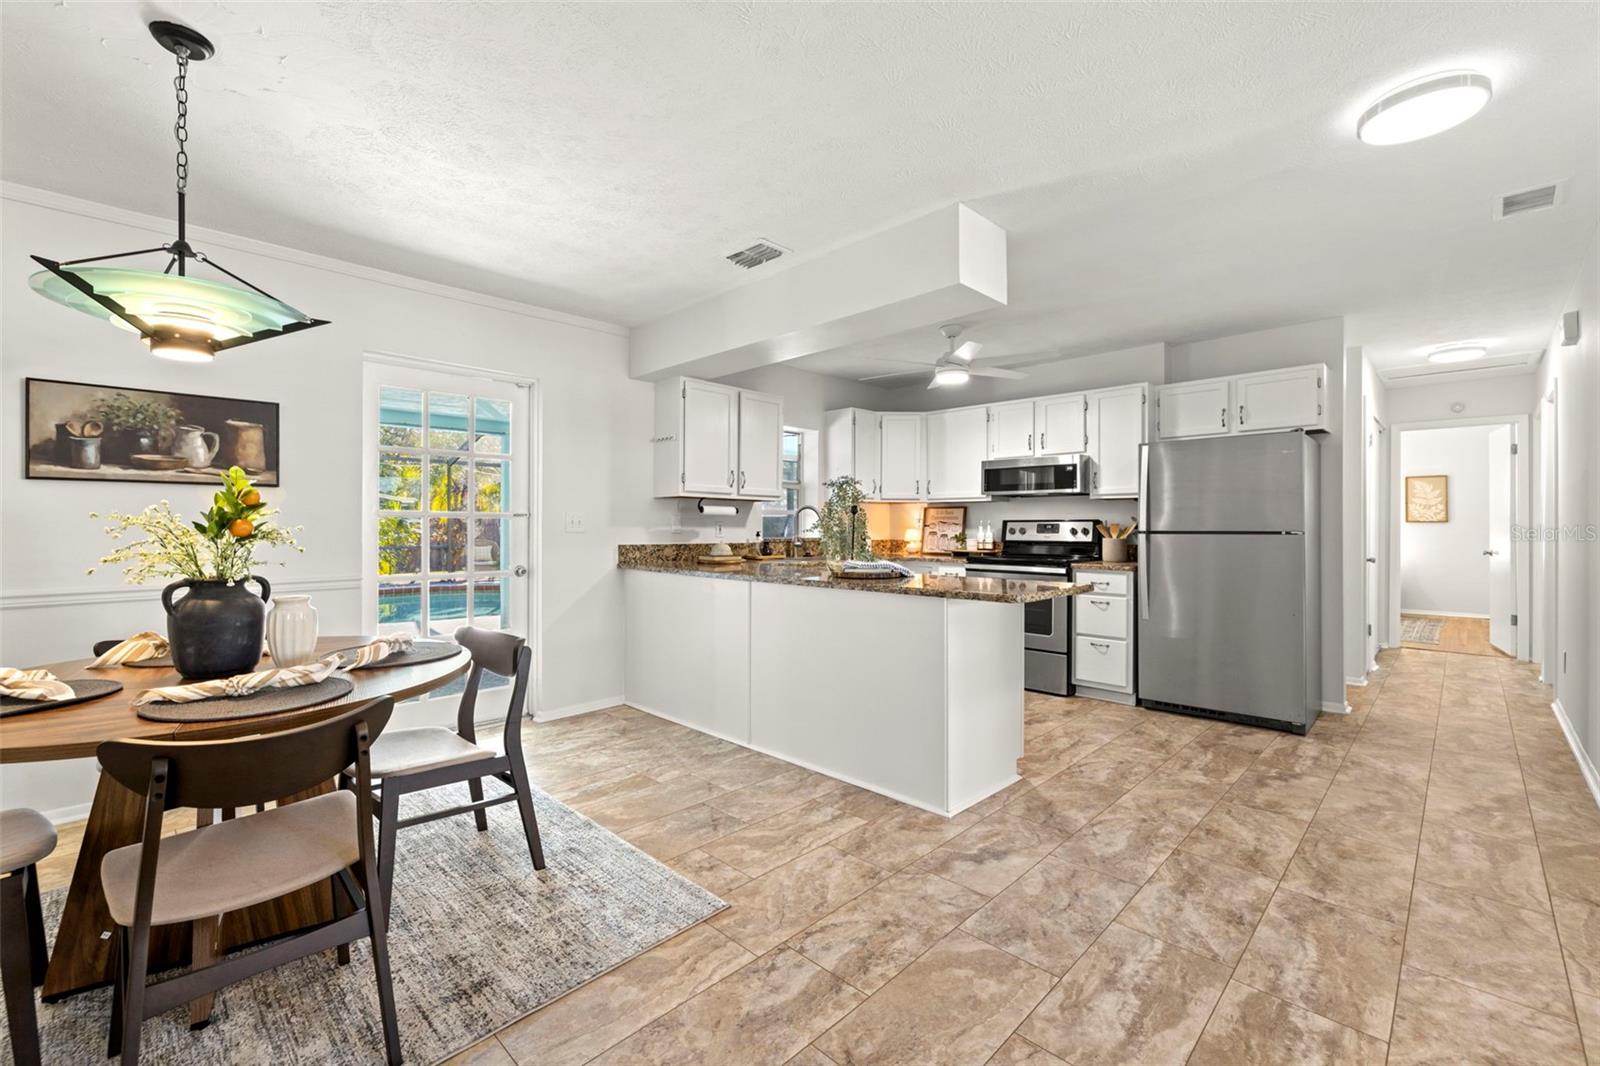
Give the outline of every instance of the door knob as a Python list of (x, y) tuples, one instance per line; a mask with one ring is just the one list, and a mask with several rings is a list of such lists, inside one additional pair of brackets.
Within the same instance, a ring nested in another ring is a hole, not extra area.
[(529, 571), (525, 565), (519, 565), (514, 567), (512, 572), (515, 577), (525, 577)]
[(1378, 560), (1374, 557), (1369, 556), (1365, 558), (1365, 562), (1369, 564), (1376, 564)]
[(1499, 553), (1495, 550), (1489, 549), (1491, 550), (1484, 550), (1481, 555), (1488, 556), (1494, 556)]

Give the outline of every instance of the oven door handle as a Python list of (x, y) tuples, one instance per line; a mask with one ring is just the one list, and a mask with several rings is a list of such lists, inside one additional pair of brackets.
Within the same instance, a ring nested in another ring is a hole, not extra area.
[(969, 572), (1005, 574), (1024, 576), (1034, 574), (1067, 575), (1070, 571), (1064, 567), (1021, 567), (1011, 568), (969, 563), (966, 568)]

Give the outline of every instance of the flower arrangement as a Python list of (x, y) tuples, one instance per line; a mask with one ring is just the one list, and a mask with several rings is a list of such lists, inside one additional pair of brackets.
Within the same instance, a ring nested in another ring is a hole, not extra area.
[(861, 483), (853, 477), (840, 477), (827, 482), (828, 497), (820, 509), (818, 526), (820, 534), (822, 554), (829, 560), (872, 560), (867, 517)]
[(256, 548), (265, 544), (303, 552), (294, 538), (302, 527), (282, 527), (268, 522), (278, 512), (268, 507), (244, 471), (236, 465), (220, 475), (224, 487), (214, 495), (212, 507), (203, 514), (203, 521), (187, 523), (163, 500), (134, 515), (114, 512), (89, 516), (108, 519), (107, 534), (117, 541), (133, 530), (143, 534), (143, 538), (120, 546), (99, 560), (100, 565), (124, 565), (127, 584), (142, 584), (154, 578), (180, 577), (198, 581), (224, 581), (231, 585), (250, 577)]

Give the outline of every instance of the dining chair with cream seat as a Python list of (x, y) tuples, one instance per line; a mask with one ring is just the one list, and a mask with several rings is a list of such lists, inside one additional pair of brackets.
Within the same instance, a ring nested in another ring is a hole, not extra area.
[(0, 812), (0, 906), (0, 983), (3, 987), (12, 1051), (18, 1066), (37, 1066), (41, 1059), (33, 990), (43, 982), (48, 961), (36, 865), (54, 850), (58, 838), (51, 822), (35, 810), (19, 808)]
[[(375, 741), (371, 755), (372, 777), (380, 782), (378, 848), (384, 890), (392, 894), (395, 845), (399, 828), (472, 812), (478, 831), (488, 831), (487, 808), (507, 802), (516, 802), (534, 870), (546, 868), (529, 779), (521, 748), (521, 724), (531, 666), (531, 650), (524, 639), (513, 634), (467, 627), (457, 629), (453, 638), (471, 653), (472, 664), (458, 708), (456, 728), (426, 727), (392, 730)], [(477, 744), (475, 729), (477, 699), (485, 670), (514, 679), (503, 735), (503, 754)], [(470, 803), (399, 818), (399, 801), (403, 795), (461, 783), (468, 784)], [(512, 791), (485, 799), (483, 778), (495, 778)]]
[[(139, 1061), (142, 1022), (250, 977), (330, 948), (339, 949), (339, 962), (348, 962), (348, 944), (370, 937), (388, 1063), (402, 1061), (387, 950), (387, 928), (371, 823), (371, 746), (393, 713), (392, 697), (360, 703), (314, 725), (236, 739), (205, 741), (121, 740), (102, 743), (97, 754), (104, 771), (121, 785), (145, 797), (142, 842), (107, 852), (100, 867), (107, 908), (116, 927), (117, 962), (108, 1053), (129, 1064)], [(194, 966), (181, 974), (148, 983), (151, 927), (213, 922), (217, 916), (249, 907), (325, 881), (334, 883), (334, 918), (243, 954), (214, 961), (197, 946)], [(349, 768), (353, 768), (356, 790), (339, 789), (166, 837), (161, 835), (163, 813), (174, 808), (234, 809), (317, 790)]]

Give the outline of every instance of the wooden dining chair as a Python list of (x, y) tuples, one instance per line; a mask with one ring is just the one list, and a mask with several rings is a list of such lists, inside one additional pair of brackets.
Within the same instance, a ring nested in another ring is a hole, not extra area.
[[(96, 752), (104, 771), (123, 786), (145, 796), (142, 842), (107, 852), (100, 867), (104, 894), (115, 927), (117, 960), (108, 1054), (130, 1064), (138, 1062), (142, 1022), (174, 1008), (203, 999), (232, 983), (334, 947), (342, 964), (348, 961), (348, 944), (370, 937), (388, 1064), (402, 1062), (386, 941), (387, 928), (371, 827), (371, 746), (391, 716), (394, 701), (388, 697), (360, 704), (326, 720), (299, 728), (238, 739), (194, 742), (125, 740), (102, 743)], [(194, 965), (186, 972), (147, 984), (152, 926), (194, 923), (197, 931), (220, 916), (323, 882), (333, 885), (334, 918), (261, 948), (215, 962), (197, 938)], [(231, 810), (309, 791), (338, 778), (347, 767), (354, 768), (355, 791), (340, 789), (162, 838), (163, 812), (176, 808)]]
[[(398, 829), (472, 812), (479, 832), (488, 831), (487, 807), (516, 801), (534, 870), (546, 868), (530, 785), (521, 747), (521, 723), (531, 665), (531, 651), (523, 638), (508, 633), (461, 626), (453, 638), (470, 652), (473, 663), (458, 707), (457, 728), (427, 727), (393, 730), (372, 745), (371, 776), (380, 782), (378, 850), (386, 903), (392, 895), (395, 846)], [(474, 721), (477, 698), (485, 669), (514, 679), (504, 730), (504, 754), (477, 745)], [(398, 816), (400, 796), (462, 782), (468, 785), (471, 802), (402, 819)], [(482, 780), (487, 776), (509, 786), (512, 791), (485, 799)]]
[(41, 1062), (33, 989), (43, 982), (48, 961), (36, 863), (48, 856), (56, 847), (57, 835), (51, 822), (36, 811), (23, 807), (0, 812), (0, 915), (0, 973), (13, 1055), (18, 1066), (37, 1066)]

